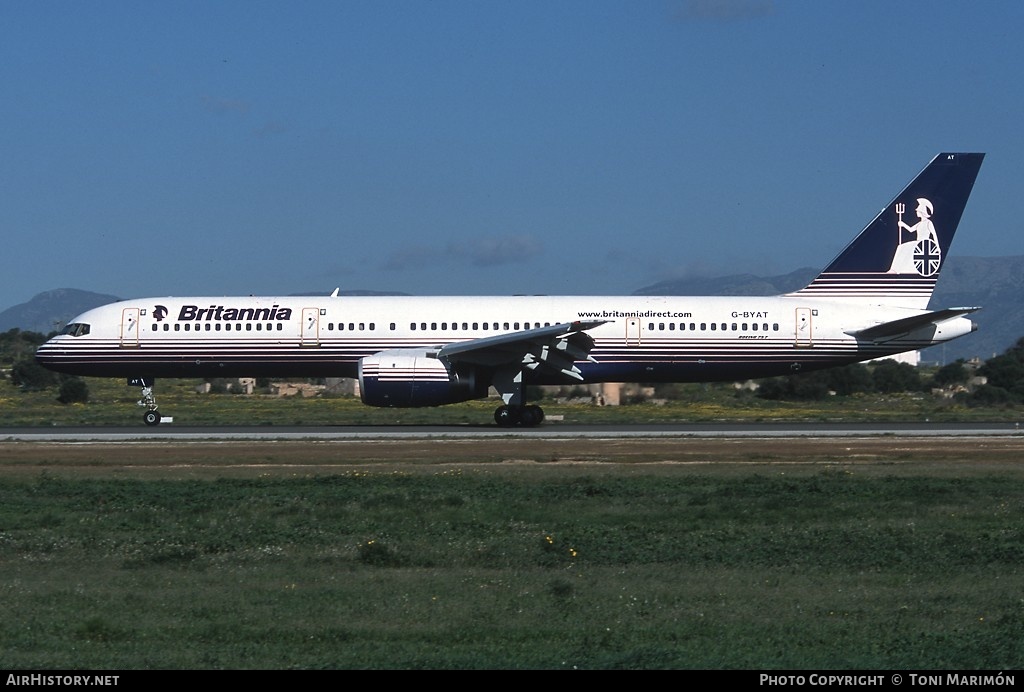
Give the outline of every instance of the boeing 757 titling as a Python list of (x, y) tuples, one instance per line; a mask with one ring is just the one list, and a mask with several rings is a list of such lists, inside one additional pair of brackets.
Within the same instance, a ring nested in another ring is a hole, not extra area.
[(542, 409), (525, 401), (527, 385), (615, 382), (696, 382), (746, 380), (844, 365), (931, 346), (971, 333), (976, 327), (966, 316), (979, 308), (958, 306), (929, 312), (928, 304), (983, 159), (980, 153), (939, 153), (809, 285), (792, 293), (768, 297), (640, 297), (636, 296), (406, 297), (315, 297), (169, 297), (126, 300), (86, 311), (38, 349), (37, 362), (56, 371), (84, 376), (123, 377), (143, 388), (144, 422), (154, 426), (162, 420), (152, 390), (157, 377), (357, 377), (363, 403), (384, 407), (436, 406), (486, 397), (493, 386), (503, 401), (493, 416), (500, 426), (536, 426), (545, 418)]

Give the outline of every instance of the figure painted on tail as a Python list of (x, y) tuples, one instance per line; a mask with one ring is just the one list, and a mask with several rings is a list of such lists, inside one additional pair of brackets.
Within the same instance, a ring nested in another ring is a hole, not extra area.
[[(931, 220), (933, 204), (926, 198), (918, 198), (916, 211), (919, 221), (913, 227), (901, 220), (907, 206), (903, 203), (897, 203), (895, 209), (898, 216), (898, 227), (901, 241), (896, 250), (888, 273), (903, 274), (918, 274), (922, 276), (931, 276), (937, 273), (941, 262), (941, 252), (934, 225)], [(913, 234), (910, 240), (903, 242), (903, 231)]]

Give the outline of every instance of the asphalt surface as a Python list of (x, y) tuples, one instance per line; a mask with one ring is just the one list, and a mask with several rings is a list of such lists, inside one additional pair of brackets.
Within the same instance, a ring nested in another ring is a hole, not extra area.
[(528, 429), (500, 428), (494, 425), (420, 426), (176, 426), (171, 423), (153, 427), (139, 426), (118, 427), (0, 428), (0, 441), (32, 441), (209, 440), (354, 439), (492, 438), (497, 437), (553, 439), (560, 438), (759, 437), (861, 437), (867, 436), (926, 437), (1011, 436), (1024, 434), (1019, 423), (778, 423), (725, 423), (654, 425), (572, 425), (550, 424)]

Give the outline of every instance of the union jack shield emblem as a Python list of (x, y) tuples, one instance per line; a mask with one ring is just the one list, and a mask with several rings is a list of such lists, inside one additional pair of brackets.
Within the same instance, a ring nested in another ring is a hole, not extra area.
[(913, 259), (914, 266), (917, 272), (923, 276), (933, 276), (938, 273), (941, 262), (940, 247), (931, 239), (925, 239), (917, 242), (914, 248)]

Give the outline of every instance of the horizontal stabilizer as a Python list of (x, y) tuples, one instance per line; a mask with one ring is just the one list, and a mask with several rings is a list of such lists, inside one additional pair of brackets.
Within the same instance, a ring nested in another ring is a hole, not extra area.
[(883, 342), (904, 335), (917, 329), (975, 312), (981, 308), (977, 307), (960, 307), (925, 313), (880, 324), (860, 330), (846, 331), (849, 335), (859, 339), (877, 342)]

